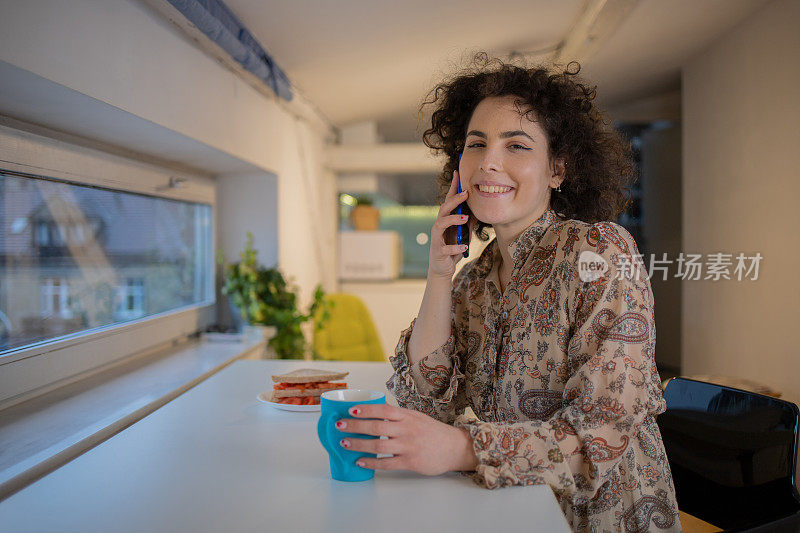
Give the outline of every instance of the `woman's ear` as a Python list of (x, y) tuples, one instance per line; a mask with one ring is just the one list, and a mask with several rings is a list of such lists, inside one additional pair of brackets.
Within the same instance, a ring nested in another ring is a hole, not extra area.
[(565, 160), (562, 158), (554, 158), (552, 164), (552, 170), (553, 174), (550, 180), (550, 185), (554, 188), (558, 188), (565, 178)]

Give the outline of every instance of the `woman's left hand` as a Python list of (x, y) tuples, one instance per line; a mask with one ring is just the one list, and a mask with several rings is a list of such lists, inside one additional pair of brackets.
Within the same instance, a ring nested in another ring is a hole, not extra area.
[(472, 440), (467, 430), (448, 425), (420, 412), (384, 404), (361, 404), (351, 408), (349, 412), (354, 418), (341, 419), (335, 426), (342, 432), (388, 437), (388, 440), (346, 438), (338, 444), (349, 450), (377, 454), (392, 454), (394, 457), (380, 458), (361, 457), (358, 463), (365, 468), (379, 470), (409, 470), (426, 475), (437, 475), (451, 471), (475, 470), (478, 461), (473, 449)]

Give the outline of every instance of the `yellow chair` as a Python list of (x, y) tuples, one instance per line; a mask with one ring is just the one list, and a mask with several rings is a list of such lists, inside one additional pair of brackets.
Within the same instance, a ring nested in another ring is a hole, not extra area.
[[(321, 329), (315, 328), (314, 337), (314, 347), (319, 357), (326, 360), (370, 361), (386, 361), (377, 332), (369, 312), (361, 299), (355, 295), (340, 293), (327, 294), (325, 300), (333, 304), (329, 308), (330, 316)], [(319, 318), (315, 317), (315, 325)]]

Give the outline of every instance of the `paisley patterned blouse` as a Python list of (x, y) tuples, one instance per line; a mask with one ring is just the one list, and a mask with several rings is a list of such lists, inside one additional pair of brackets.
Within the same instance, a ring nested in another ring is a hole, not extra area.
[[(444, 345), (411, 366), (406, 352), (413, 325), (403, 332), (391, 362), (395, 372), (386, 384), (401, 406), (423, 412), (443, 422), (468, 429), (479, 464), (475, 472), (463, 473), (489, 489), (513, 485), (549, 484), (574, 531), (615, 532), (681, 531), (672, 478), (655, 416), (666, 410), (654, 357), (655, 331), (652, 290), (633, 238), (621, 226), (608, 222), (592, 224), (562, 218), (549, 209), (510, 245), (515, 265), (504, 294), (500, 294), (498, 272), (500, 254), (495, 240), (488, 245), (480, 257), (464, 266), (455, 278), (452, 293), (452, 335)], [(598, 265), (594, 276), (578, 274), (589, 259)], [(480, 420), (470, 419), (462, 413), (469, 405)]]

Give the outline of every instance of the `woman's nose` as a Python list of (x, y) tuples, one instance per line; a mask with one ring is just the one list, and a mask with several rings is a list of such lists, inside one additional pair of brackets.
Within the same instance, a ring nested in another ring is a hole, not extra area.
[(494, 150), (488, 149), (484, 152), (484, 156), (480, 164), (480, 170), (485, 172), (498, 171), (502, 168), (498, 154)]

